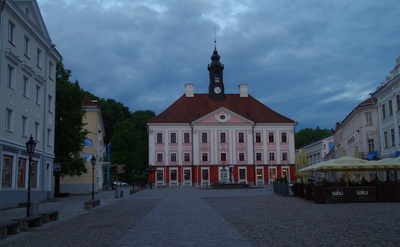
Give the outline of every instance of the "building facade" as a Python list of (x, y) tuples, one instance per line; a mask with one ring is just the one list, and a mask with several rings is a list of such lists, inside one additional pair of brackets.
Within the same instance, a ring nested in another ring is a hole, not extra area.
[[(96, 192), (102, 189), (102, 185), (107, 182), (108, 178), (110, 163), (105, 160), (105, 154), (104, 156), (105, 148), (104, 141), (105, 133), (102, 115), (100, 107), (98, 105), (96, 100), (90, 100), (85, 98), (83, 102), (83, 108), (85, 112), (85, 115), (82, 121), (85, 125), (85, 128), (88, 132), (84, 144), (84, 148), (82, 152), (82, 156), (86, 161), (85, 165), (87, 169), (87, 172), (79, 176), (65, 176), (60, 181), (60, 190), (62, 193), (79, 194), (87, 194), (92, 192), (92, 180), (94, 175), (94, 191)], [(96, 162), (94, 168), (92, 165), (91, 160), (94, 155)]]
[(0, 178), (1, 182), (0, 193), (0, 208), (12, 207), (25, 202), (27, 198), (28, 182), (28, 156), (25, 144), (31, 135), (37, 144), (32, 159), (30, 179), (31, 183), (31, 201), (36, 202), (44, 200), (54, 195), (53, 175), (55, 116), (56, 65), (62, 58), (52, 42), (43, 20), (36, 0), (1, 0), (0, 5), (0, 112), (2, 121), (0, 121)]
[(324, 161), (326, 156), (334, 146), (334, 138), (335, 137), (331, 136), (321, 140), (308, 145), (304, 147), (307, 159), (307, 166), (308, 166)]
[(372, 96), (377, 98), (377, 106), (379, 126), (380, 142), (380, 158), (399, 157), (400, 145), (399, 137), (400, 139), (400, 57), (397, 57), (394, 69), (390, 72), (390, 76), (386, 78), (386, 82), (381, 84), (372, 95)]
[(252, 185), (264, 185), (272, 182), (277, 178), (285, 177), (289, 180), (295, 180), (294, 168), (295, 156), (294, 130), (296, 122), (272, 110), (248, 94), (248, 85), (239, 85), (239, 94), (226, 94), (223, 74), (224, 66), (215, 47), (208, 66), (209, 76), (209, 92), (204, 94), (194, 94), (194, 84), (186, 84), (184, 94), (163, 112), (152, 119), (148, 121), (150, 182), (157, 186), (197, 186), (206, 187), (216, 183), (244, 183)]
[(376, 106), (377, 98), (371, 97), (361, 103), (350, 112), (342, 122), (337, 123), (334, 135), (335, 143), (335, 157), (338, 158), (345, 155), (365, 159), (375, 159), (379, 157), (380, 149), (380, 143), (378, 119), (378, 112)]

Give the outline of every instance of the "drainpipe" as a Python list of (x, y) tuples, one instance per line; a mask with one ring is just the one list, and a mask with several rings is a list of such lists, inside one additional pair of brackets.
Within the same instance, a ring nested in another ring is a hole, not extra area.
[[(190, 123), (191, 131), (192, 138), (191, 139), (192, 149), (191, 162), (192, 170), (191, 168), (192, 172), (192, 179), (195, 177), (193, 176), (194, 170), (194, 127), (193, 123)], [(194, 188), (194, 183), (192, 185)]]
[(254, 129), (256, 124), (255, 121), (252, 125), (252, 142), (253, 156), (254, 172), (255, 176), (254, 179), (254, 186), (258, 185), (257, 184), (257, 169), (255, 157), (255, 147), (254, 142), (255, 144), (254, 135)]

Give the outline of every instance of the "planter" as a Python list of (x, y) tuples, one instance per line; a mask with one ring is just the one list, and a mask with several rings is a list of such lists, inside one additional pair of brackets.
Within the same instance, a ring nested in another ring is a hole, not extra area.
[(300, 183), (298, 187), (298, 196), (301, 198), (305, 198), (305, 184), (301, 183)]
[(298, 190), (299, 184), (300, 183), (294, 183), (292, 187), (293, 196), (298, 196), (299, 193), (298, 192), (299, 188)]
[(305, 196), (307, 200), (313, 200), (313, 186), (315, 185), (311, 184), (306, 184), (305, 189)]
[(289, 196), (289, 183), (282, 183), (280, 184), (281, 188), (281, 195), (284, 196)]
[(391, 202), (398, 201), (399, 201), (399, 184), (397, 183), (378, 183), (376, 187), (377, 199), (377, 201), (382, 202), (386, 202), (393, 201)]
[(313, 188), (313, 192), (314, 202), (317, 203), (325, 203), (326, 201), (325, 191), (325, 187), (323, 186), (314, 186)]

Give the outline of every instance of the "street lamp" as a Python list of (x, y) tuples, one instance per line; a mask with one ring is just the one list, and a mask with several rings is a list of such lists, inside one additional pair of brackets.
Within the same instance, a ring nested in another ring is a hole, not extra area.
[(28, 173), (28, 191), (27, 204), (27, 217), (31, 216), (30, 215), (30, 209), (31, 203), (30, 199), (31, 185), (31, 168), (32, 156), (34, 153), (36, 145), (36, 143), (33, 139), (32, 134), (28, 142), (26, 142), (26, 146), (27, 152), (29, 156)]
[(92, 169), (92, 201), (94, 201), (94, 170), (96, 163), (96, 159), (93, 154), (91, 159)]

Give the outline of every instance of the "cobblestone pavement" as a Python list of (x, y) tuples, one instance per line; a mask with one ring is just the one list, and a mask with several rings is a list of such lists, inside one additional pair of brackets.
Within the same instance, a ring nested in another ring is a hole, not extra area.
[[(319, 204), (293, 197), (283, 197), (272, 193), (270, 186), (265, 188), (249, 189), (218, 190), (189, 188), (161, 188), (146, 190), (120, 198), (115, 198), (111, 192), (100, 192), (96, 197), (101, 198), (101, 206), (93, 209), (83, 209), (84, 196), (78, 196), (57, 201), (41, 204), (40, 209), (60, 209), (60, 220), (35, 228), (30, 228), (28, 232), (12, 235), (0, 241), (0, 246), (245, 246), (393, 246), (400, 246), (400, 203), (353, 203)], [(4, 219), (8, 214), (12, 214), (13, 210), (0, 211), (0, 220)]]

